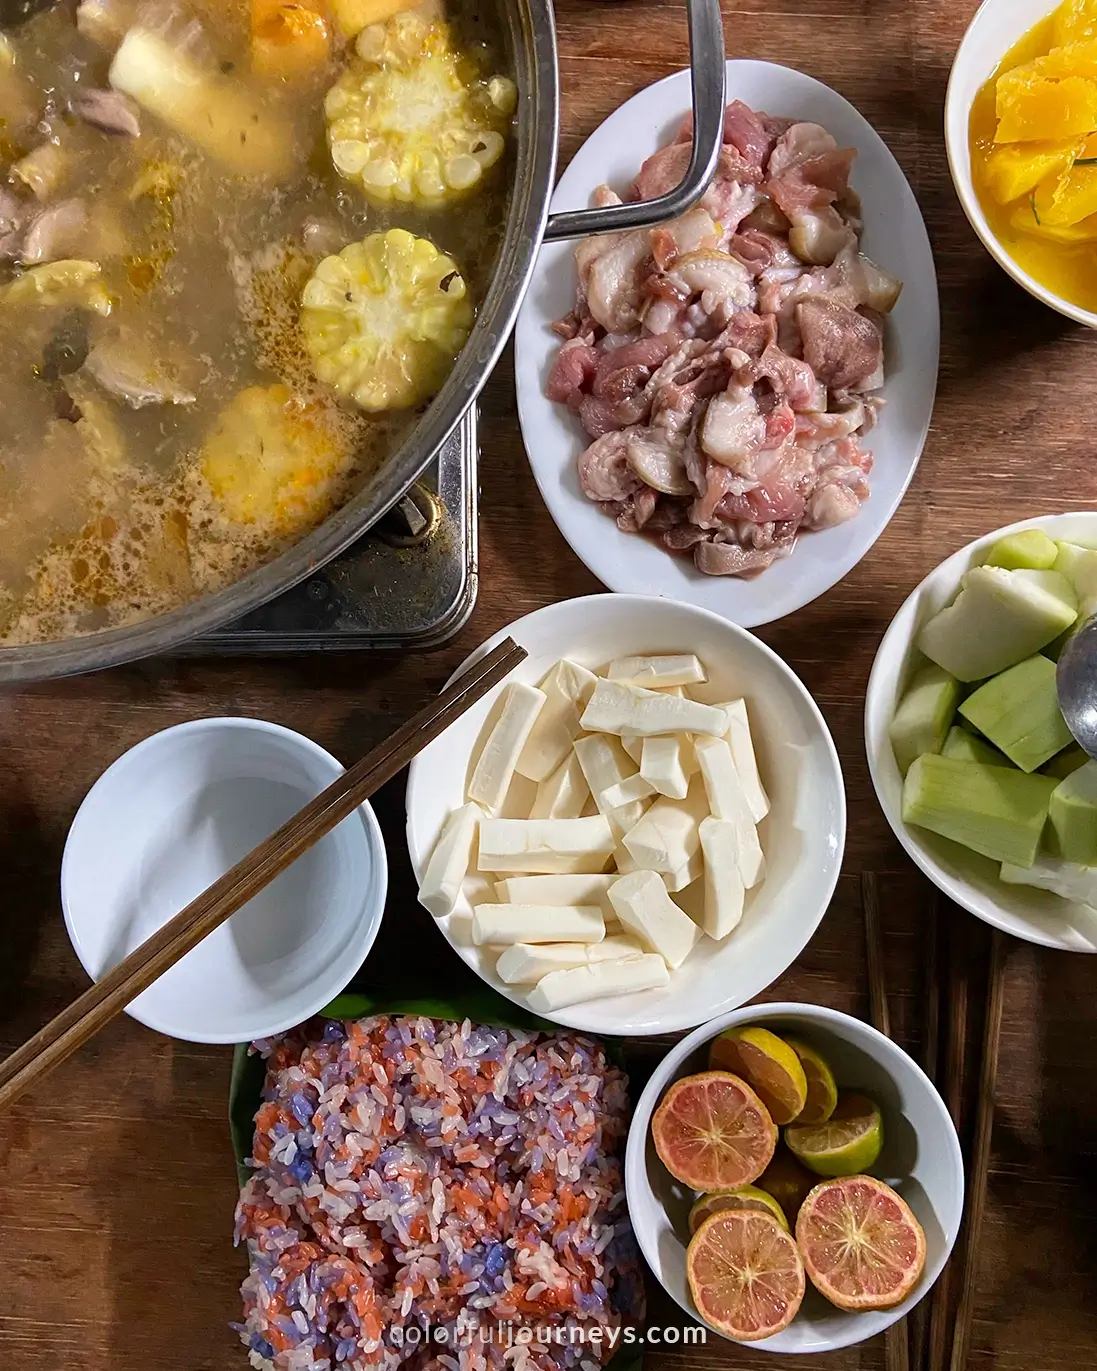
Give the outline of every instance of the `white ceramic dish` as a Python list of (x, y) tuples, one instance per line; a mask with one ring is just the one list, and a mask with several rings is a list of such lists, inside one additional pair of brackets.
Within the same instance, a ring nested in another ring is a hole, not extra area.
[[(644, 538), (622, 533), (580, 489), (575, 460), (589, 441), (568, 409), (547, 399), (544, 388), (559, 342), (549, 326), (574, 306), (575, 268), (570, 244), (544, 246), (516, 329), (516, 386), (524, 441), (535, 478), (551, 514), (575, 552), (608, 588), (622, 592), (665, 596), (696, 604), (747, 628), (779, 619), (822, 595), (861, 561), (885, 528), (913, 477), (925, 440), (935, 399), (939, 345), (938, 293), (932, 251), (918, 204), (900, 167), (881, 138), (849, 102), (822, 83), (789, 68), (760, 61), (734, 60), (727, 62), (727, 96), (776, 115), (793, 116), (823, 124), (841, 144), (859, 149), (851, 181), (864, 199), (865, 251), (906, 284), (888, 327), (886, 407), (869, 443), (876, 460), (871, 479), (872, 495), (856, 519), (836, 529), (804, 535), (793, 554), (754, 579), (703, 576), (688, 558), (675, 558)], [(673, 137), (690, 105), (689, 76), (684, 71), (654, 84), (623, 105), (584, 144), (560, 180), (551, 205), (555, 211), (587, 206), (593, 189), (603, 181), (624, 191), (644, 159)]]
[(879, 647), (869, 681), (866, 700), (865, 735), (870, 772), (882, 808), (900, 843), (929, 879), (953, 901), (995, 927), (1027, 941), (1054, 948), (1078, 952), (1097, 952), (1097, 915), (1086, 907), (1033, 888), (1004, 885), (998, 878), (998, 865), (955, 843), (902, 823), (902, 779), (887, 735), (896, 705), (915, 669), (926, 661), (913, 645), (921, 625), (954, 597), (965, 571), (984, 560), (988, 547), (1009, 533), (1039, 527), (1053, 538), (1097, 547), (1097, 512), (1083, 512), (1034, 518), (994, 531), (968, 545), (938, 566), (908, 598), (889, 627)]
[[(510, 678), (536, 684), (557, 660), (566, 657), (596, 669), (620, 655), (695, 652), (709, 669), (710, 680), (695, 695), (713, 703), (743, 696), (747, 701), (759, 764), (773, 807), (759, 829), (769, 869), (765, 882), (751, 895), (740, 927), (720, 945), (704, 939), (664, 990), (577, 1005), (550, 1017), (562, 1025), (593, 1033), (629, 1036), (686, 1030), (750, 999), (783, 973), (810, 939), (828, 906), (839, 874), (845, 839), (845, 797), (839, 761), (826, 724), (802, 683), (770, 649), (746, 632), (706, 611), (669, 601), (640, 597), (603, 595), (554, 604), (525, 617), (493, 637), (458, 669), (458, 675), (509, 634), (530, 654)], [(421, 752), (411, 765), (407, 793), (407, 839), (415, 875), (420, 878), (446, 816), (463, 802), (469, 774), (487, 727), (500, 686)], [(498, 979), (490, 950), (470, 946), (471, 894), (476, 898), (479, 883), (473, 877), (453, 915), (438, 921), (443, 933), (470, 967), (513, 1002), (526, 1005), (524, 993)], [(532, 785), (518, 779), (502, 813), (515, 813), (532, 799)]]
[[(287, 728), (248, 718), (219, 718), (183, 724), (151, 736), (118, 759), (93, 786), (76, 815), (66, 843), (61, 872), (62, 905), (70, 939), (88, 975), (99, 978), (343, 772), (341, 764), (321, 747)], [(344, 987), (368, 953), (380, 925), (387, 889), (387, 862), (382, 836), (371, 807), (363, 805), (134, 1001), (127, 1011), (145, 1025), (176, 1038), (199, 1042), (244, 1042), (287, 1030), (317, 1012)]]
[(1000, 243), (987, 220), (974, 189), (969, 142), (970, 111), (978, 91), (993, 74), (1003, 57), (1030, 29), (1059, 6), (1060, 0), (985, 0), (970, 23), (954, 59), (946, 96), (945, 133), (951, 175), (964, 211), (984, 246), (1002, 268), (1030, 294), (1061, 314), (1090, 327), (1097, 327), (1097, 315), (1056, 295), (1026, 272)]
[(628, 1211), (644, 1257), (666, 1291), (690, 1315), (698, 1317), (688, 1294), (685, 1262), (689, 1209), (694, 1197), (665, 1171), (650, 1140), (650, 1122), (655, 1108), (672, 1081), (706, 1068), (708, 1043), (722, 1031), (736, 1024), (761, 1023), (779, 1033), (785, 1028), (819, 1049), (832, 1067), (841, 1088), (863, 1091), (877, 1101), (883, 1112), (885, 1146), (873, 1173), (896, 1189), (906, 1200), (926, 1232), (927, 1256), (924, 1274), (906, 1301), (892, 1310), (849, 1314), (833, 1307), (809, 1285), (800, 1313), (785, 1331), (752, 1345), (762, 1350), (783, 1353), (811, 1353), (835, 1350), (868, 1340), (899, 1320), (923, 1298), (946, 1265), (961, 1222), (964, 1190), (963, 1162), (954, 1126), (938, 1093), (923, 1072), (903, 1050), (868, 1025), (834, 1010), (803, 1004), (776, 1003), (743, 1008), (702, 1027), (674, 1047), (659, 1064), (636, 1105), (627, 1143), (625, 1177)]

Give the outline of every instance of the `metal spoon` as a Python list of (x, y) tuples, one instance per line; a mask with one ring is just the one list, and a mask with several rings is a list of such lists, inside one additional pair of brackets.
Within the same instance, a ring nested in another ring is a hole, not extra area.
[(1066, 723), (1078, 744), (1092, 757), (1097, 758), (1097, 618), (1092, 618), (1066, 642), (1058, 661), (1057, 674), (1058, 702)]

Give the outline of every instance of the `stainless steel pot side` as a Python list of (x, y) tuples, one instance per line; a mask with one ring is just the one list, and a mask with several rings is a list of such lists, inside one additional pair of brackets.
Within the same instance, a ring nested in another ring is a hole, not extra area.
[(672, 192), (652, 201), (548, 215), (555, 175), (559, 124), (559, 93), (553, 0), (500, 0), (520, 96), (513, 187), (504, 237), (493, 281), (469, 340), (439, 395), (400, 446), (350, 502), (285, 553), (220, 591), (138, 624), (70, 639), (27, 646), (0, 648), (0, 683), (23, 683), (88, 672), (159, 654), (236, 619), (294, 586), (348, 547), (397, 502), (428, 465), (482, 389), (510, 333), (531, 278), (541, 242), (657, 225), (679, 215), (703, 193), (714, 175), (721, 146), (724, 99), (724, 43), (719, 0), (687, 0), (695, 129), (691, 161), (684, 181)]

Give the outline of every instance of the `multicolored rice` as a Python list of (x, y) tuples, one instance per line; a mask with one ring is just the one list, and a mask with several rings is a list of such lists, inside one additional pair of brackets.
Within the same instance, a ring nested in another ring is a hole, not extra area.
[[(325, 1021), (260, 1047), (268, 1061), (263, 1103), (256, 1116), (252, 1164), (257, 1170), (241, 1194), (236, 1219), (237, 1241), (246, 1240), (251, 1270), (242, 1288), (246, 1317), (238, 1327), (254, 1367), (281, 1371), (466, 1371), (554, 1371), (558, 1368), (596, 1368), (612, 1354), (607, 1340), (595, 1345), (588, 1335), (595, 1324), (609, 1331), (643, 1318), (642, 1277), (626, 1212), (620, 1159), (628, 1123), (627, 1079), (592, 1041), (566, 1033), (534, 1034), (419, 1018), (380, 1016), (351, 1023)], [(518, 1328), (534, 1331), (527, 1342), (511, 1338)]]

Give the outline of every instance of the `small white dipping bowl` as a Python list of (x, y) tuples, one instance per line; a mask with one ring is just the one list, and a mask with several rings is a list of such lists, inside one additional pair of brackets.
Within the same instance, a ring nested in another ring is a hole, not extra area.
[(970, 23), (955, 57), (947, 90), (945, 112), (945, 138), (952, 178), (964, 211), (983, 244), (1003, 269), (1030, 294), (1061, 314), (1087, 326), (1097, 328), (1097, 314), (1072, 303), (1046, 288), (1019, 265), (994, 233), (981, 206), (973, 184), (969, 135), (970, 114), (976, 95), (993, 74), (1004, 56), (1029, 30), (1060, 6), (1061, 0), (985, 0)]
[[(623, 655), (695, 653), (709, 670), (708, 684), (690, 689), (696, 697), (715, 704), (742, 696), (747, 703), (761, 775), (772, 805), (759, 830), (768, 870), (765, 881), (749, 895), (742, 923), (722, 944), (704, 938), (664, 989), (580, 1004), (547, 1017), (562, 1025), (591, 1033), (631, 1036), (686, 1030), (752, 998), (783, 973), (808, 942), (827, 909), (839, 873), (845, 841), (845, 796), (839, 761), (829, 731), (811, 696), (789, 667), (753, 635), (708, 611), (666, 599), (603, 594), (554, 604), (521, 619), (489, 640), (458, 669), (458, 675), (509, 635), (530, 654), (508, 679), (537, 684), (553, 664), (564, 657), (596, 670)], [(416, 877), (420, 879), (447, 814), (464, 802), (466, 786), (488, 728), (501, 685), (421, 752), (411, 765), (407, 793), (407, 840)], [(437, 922), (460, 956), (488, 983), (517, 1004), (526, 1005), (525, 987), (509, 987), (496, 975), (494, 950), (470, 945), (471, 904), (496, 898), (474, 875), (453, 914)], [(502, 811), (506, 817), (528, 812), (534, 786), (518, 778)]]
[(900, 1192), (925, 1230), (927, 1251), (925, 1272), (905, 1302), (888, 1311), (847, 1313), (831, 1305), (808, 1283), (801, 1311), (786, 1330), (751, 1346), (778, 1353), (814, 1353), (841, 1349), (873, 1337), (907, 1314), (926, 1294), (946, 1264), (960, 1226), (964, 1191), (963, 1161), (953, 1123), (940, 1096), (917, 1064), (900, 1048), (865, 1023), (834, 1010), (805, 1004), (777, 1003), (742, 1008), (701, 1027), (682, 1041), (660, 1062), (637, 1103), (627, 1141), (625, 1179), (628, 1210), (642, 1253), (663, 1287), (682, 1308), (700, 1322), (689, 1294), (686, 1273), (689, 1211), (695, 1196), (671, 1176), (657, 1156), (650, 1134), (651, 1115), (673, 1081), (706, 1069), (709, 1043), (725, 1029), (740, 1024), (762, 1024), (779, 1034), (786, 1030), (818, 1049), (833, 1069), (840, 1089), (862, 1091), (878, 1102), (883, 1114), (884, 1148), (872, 1173)]
[[(183, 724), (153, 735), (120, 757), (94, 784), (76, 815), (66, 843), (61, 872), (62, 906), (70, 939), (87, 973), (97, 980), (343, 773), (344, 767), (319, 745), (285, 727), (246, 718), (220, 718)], [(380, 924), (387, 890), (387, 860), (380, 829), (370, 806), (365, 803), (136, 999), (127, 1011), (144, 1025), (181, 1040), (217, 1043), (244, 1042), (287, 1030), (318, 1011), (345, 986), (369, 952)]]
[(902, 822), (902, 778), (887, 734), (891, 720), (912, 674), (927, 661), (913, 644), (923, 624), (956, 596), (964, 572), (983, 562), (990, 546), (1005, 536), (1026, 529), (1039, 528), (1051, 538), (1097, 548), (1097, 512), (1082, 512), (1033, 518), (997, 530), (969, 544), (941, 564), (922, 581), (896, 615), (881, 642), (870, 677), (866, 698), (865, 739), (870, 771), (878, 799), (897, 838), (920, 869), (948, 897), (989, 924), (1026, 941), (1068, 951), (1097, 953), (1097, 915), (1087, 907), (1038, 889), (1004, 884), (998, 877), (999, 865), (956, 843)]

